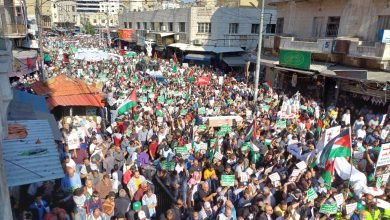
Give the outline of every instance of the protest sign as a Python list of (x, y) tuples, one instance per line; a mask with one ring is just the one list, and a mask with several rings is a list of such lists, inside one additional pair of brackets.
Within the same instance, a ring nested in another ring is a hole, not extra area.
[(377, 198), (375, 200), (377, 207), (384, 209), (390, 209), (390, 203), (384, 200)]
[(376, 167), (378, 167), (388, 165), (390, 164), (390, 143), (385, 143), (387, 144), (382, 144), (381, 150), (379, 154)]
[(225, 132), (223, 133), (231, 132), (232, 131), (231, 127), (226, 125), (222, 125), (220, 129), (220, 131)]
[(198, 127), (198, 131), (205, 131), (207, 128), (207, 126), (205, 125), (199, 125)]
[(338, 194), (333, 196), (336, 201), (337, 205), (340, 206), (344, 203), (344, 197), (342, 193)]
[(221, 178), (221, 186), (234, 186), (234, 184), (235, 176), (233, 175), (222, 175)]
[(163, 104), (165, 101), (165, 97), (161, 95), (162, 96), (158, 96), (158, 103), (159, 103)]
[(167, 101), (166, 99), (166, 104), (170, 105), (174, 103), (174, 99), (168, 99)]
[(324, 146), (326, 146), (328, 142), (338, 135), (339, 135), (341, 130), (341, 126), (335, 126), (337, 127), (332, 127), (325, 130), (324, 141), (323, 147)]
[(357, 160), (363, 159), (364, 153), (365, 152), (354, 151), (353, 154), (353, 158), (355, 159), (359, 159)]
[(295, 165), (299, 168), (298, 169), (302, 171), (303, 170), (307, 169), (307, 163), (306, 165), (305, 161), (302, 161), (298, 163)]
[(241, 182), (248, 182), (248, 180), (249, 178), (247, 173), (245, 172), (241, 172), (240, 178)]
[(251, 144), (252, 146), (251, 142), (244, 142), (241, 147), (241, 151), (247, 151), (251, 149)]
[(356, 201), (355, 203), (347, 204), (346, 207), (346, 214), (348, 215), (352, 213), (356, 210), (357, 206), (357, 205)]
[(214, 146), (216, 142), (216, 138), (212, 138), (214, 139), (210, 139), (210, 147), (212, 148)]
[(140, 102), (145, 103), (147, 102), (147, 97), (145, 96), (141, 96), (139, 99)]
[(269, 103), (273, 100), (270, 98), (265, 98), (264, 101), (265, 103)]
[(162, 169), (166, 170), (171, 171), (175, 170), (175, 162), (173, 162), (163, 161), (161, 165)]
[(163, 117), (157, 117), (157, 121), (158, 123), (162, 123), (164, 119)]
[(287, 124), (285, 120), (279, 120), (277, 121), (276, 122), (276, 126), (277, 128), (281, 128), (282, 129), (287, 127)]
[(273, 173), (267, 177), (271, 178), (270, 179), (272, 183), (273, 182), (280, 181), (280, 177), (279, 173)]
[(188, 154), (188, 150), (187, 147), (176, 147), (175, 149), (177, 154), (179, 154), (180, 152), (181, 155)]
[(180, 115), (185, 116), (187, 114), (188, 110), (187, 109), (183, 109), (181, 110), (180, 111)]
[(307, 198), (308, 202), (309, 202), (317, 198), (318, 196), (316, 192), (313, 188), (310, 188), (307, 192)]
[(215, 153), (214, 158), (220, 160), (224, 159), (223, 158), (223, 156), (219, 151)]
[(291, 174), (289, 178), (289, 182), (294, 182), (296, 180), (300, 173), (300, 170), (298, 169), (294, 169)]
[(320, 210), (319, 212), (325, 214), (336, 214), (337, 212), (337, 203), (332, 203), (334, 204), (325, 204), (321, 205)]
[(78, 135), (76, 131), (72, 131), (70, 135), (67, 137), (67, 141), (68, 149), (71, 150), (80, 148), (80, 140)]
[(270, 105), (262, 105), (261, 110), (262, 108), (262, 112), (268, 112), (270, 107), (268, 106)]
[(205, 107), (202, 107), (198, 109), (198, 114), (205, 115), (206, 111)]
[(148, 96), (148, 98), (153, 99), (154, 99), (154, 95), (155, 96), (153, 93), (149, 93)]
[(376, 187), (379, 188), (384, 184), (386, 184), (388, 180), (389, 176), (390, 173), (386, 173), (382, 175), (378, 175), (376, 178)]

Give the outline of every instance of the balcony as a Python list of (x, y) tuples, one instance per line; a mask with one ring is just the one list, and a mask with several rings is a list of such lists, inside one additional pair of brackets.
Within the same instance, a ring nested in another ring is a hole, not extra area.
[(333, 39), (318, 39), (314, 40), (310, 39), (301, 40), (297, 40), (293, 37), (284, 37), (274, 36), (270, 36), (265, 38), (264, 37), (263, 46), (264, 48), (273, 49), (282, 49), (295, 50), (306, 51), (314, 53), (331, 53), (332, 49), (332, 45)]
[(352, 41), (351, 40), (349, 49), (349, 53), (348, 55), (352, 57), (371, 59), (382, 60), (390, 60), (390, 44), (389, 44), (378, 42), (373, 43), (369, 44), (368, 42), (358, 41)]
[(27, 24), (26, 15), (24, 14), (26, 10), (21, 7), (23, 6), (18, 5), (17, 6), (15, 1), (14, 6), (0, 6), (0, 10), (1, 14), (0, 16), (1, 22), (0, 20), (1, 25), (0, 26), (1, 30), (0, 30), (4, 35), (4, 37), (9, 38), (22, 38), (26, 36), (27, 32)]

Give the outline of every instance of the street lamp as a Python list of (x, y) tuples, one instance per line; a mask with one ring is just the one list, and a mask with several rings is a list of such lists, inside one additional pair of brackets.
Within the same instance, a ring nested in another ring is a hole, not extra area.
[[(262, 40), (264, 17), (264, 10), (265, 0), (261, 0), (262, 2), (262, 6), (260, 9), (260, 19), (259, 36), (258, 45), (256, 66), (255, 79), (254, 98), (255, 103), (256, 103), (258, 96), (259, 79), (260, 69), (261, 56), (262, 48)], [(250, 3), (251, 5), (255, 7), (256, 7), (251, 1)]]

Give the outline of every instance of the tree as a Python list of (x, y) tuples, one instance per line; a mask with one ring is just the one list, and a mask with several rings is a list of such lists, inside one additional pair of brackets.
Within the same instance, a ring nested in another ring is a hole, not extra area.
[(84, 30), (82, 31), (85, 32), (87, 34), (94, 35), (96, 31), (94, 26), (88, 21), (87, 21), (83, 27)]

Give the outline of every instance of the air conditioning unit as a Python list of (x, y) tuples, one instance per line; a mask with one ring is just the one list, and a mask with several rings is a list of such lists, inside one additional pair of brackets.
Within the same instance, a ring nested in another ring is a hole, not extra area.
[(165, 27), (167, 26), (161, 26), (161, 31), (164, 31), (165, 32), (167, 28)]
[(174, 40), (177, 41), (181, 40), (180, 39), (180, 35), (179, 34), (175, 34), (174, 36)]
[(194, 45), (202, 45), (202, 41), (199, 39), (195, 39), (194, 41)]

